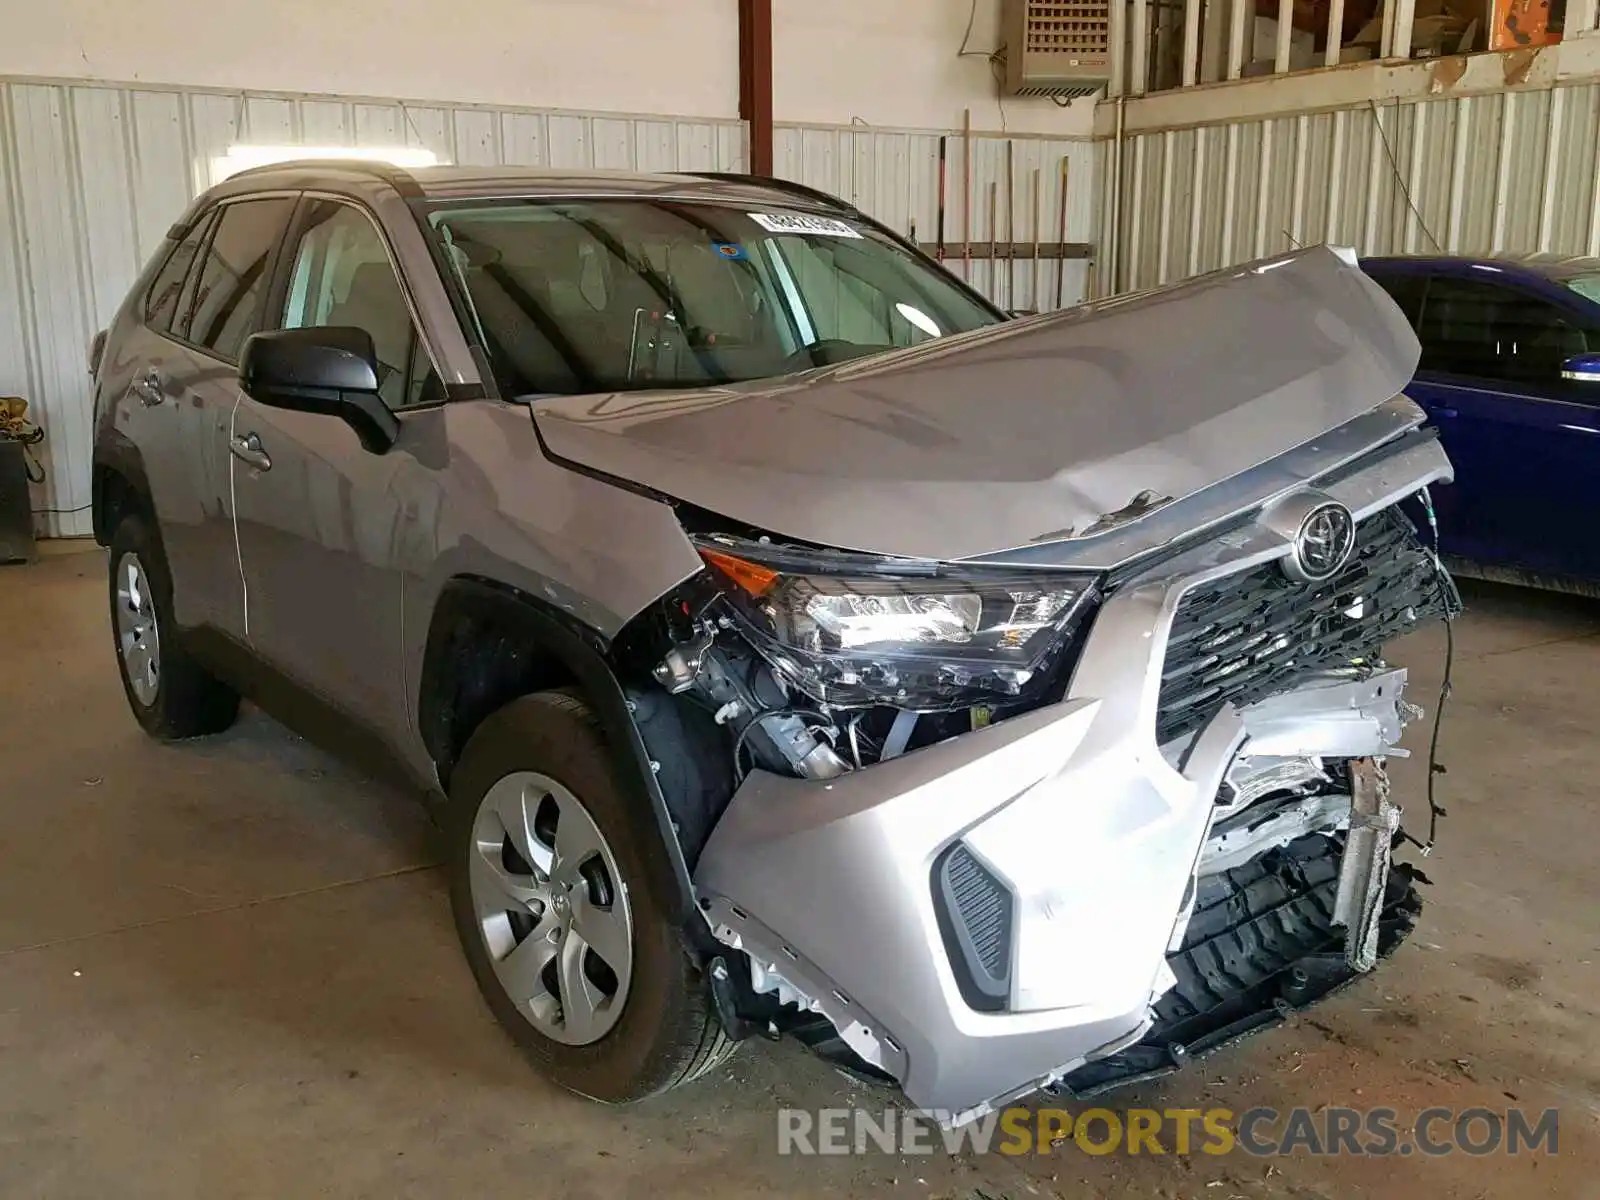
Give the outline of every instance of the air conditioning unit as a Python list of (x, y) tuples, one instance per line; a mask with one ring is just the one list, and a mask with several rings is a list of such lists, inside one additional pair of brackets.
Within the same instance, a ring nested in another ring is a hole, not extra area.
[(1110, 11), (1108, 0), (1003, 0), (1001, 36), (1006, 48), (1006, 82), (1008, 93), (1020, 96), (1089, 97), (1101, 90), (1109, 81), (1112, 49)]

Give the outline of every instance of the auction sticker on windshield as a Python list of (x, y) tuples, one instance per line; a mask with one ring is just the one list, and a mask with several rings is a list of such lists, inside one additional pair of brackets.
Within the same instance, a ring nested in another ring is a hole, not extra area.
[(840, 220), (807, 214), (791, 213), (748, 213), (750, 217), (769, 232), (853, 238), (859, 239), (864, 236), (860, 231)]

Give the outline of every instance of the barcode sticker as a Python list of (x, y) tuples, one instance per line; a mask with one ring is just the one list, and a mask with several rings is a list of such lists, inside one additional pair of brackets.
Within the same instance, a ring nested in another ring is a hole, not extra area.
[(831, 218), (801, 213), (748, 213), (750, 217), (759, 225), (770, 232), (860, 239), (864, 236), (860, 231), (845, 222)]

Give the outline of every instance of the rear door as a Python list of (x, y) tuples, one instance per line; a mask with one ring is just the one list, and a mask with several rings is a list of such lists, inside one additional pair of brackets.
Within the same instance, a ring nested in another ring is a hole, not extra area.
[(1409, 392), (1430, 411), (1456, 469), (1456, 483), (1437, 492), (1444, 549), (1462, 557), (1534, 572), (1600, 577), (1600, 540), (1593, 538), (1588, 515), (1600, 510), (1600, 420), (1593, 390), (1561, 380), (1564, 359), (1600, 347), (1600, 337), (1576, 314), (1516, 285), (1440, 274), (1429, 280), (1417, 325), (1423, 351), (1416, 380)]
[(239, 548), (247, 585), (248, 639), (257, 656), (340, 712), (391, 738), (406, 727), (402, 666), (402, 551), (407, 531), (416, 521), (406, 491), (421, 436), (407, 413), (443, 402), (444, 389), (417, 328), (388, 244), (374, 216), (351, 201), (307, 197), (285, 250), (285, 270), (270, 323), (275, 328), (355, 326), (371, 334), (379, 362), (380, 396), (402, 419), (398, 442), (384, 455), (365, 450), (354, 430), (338, 417), (272, 408), (241, 394), (234, 416), (231, 471), (236, 499)]
[(238, 390), (237, 369), (242, 344), (261, 322), (275, 254), (297, 200), (292, 194), (233, 200), (220, 206), (202, 257), (189, 275), (171, 331), (180, 349), (170, 360), (166, 385), (182, 412), (185, 434), (183, 445), (194, 487), (192, 516), (185, 526), (195, 565), (191, 584), (198, 620), (242, 640), (244, 633), (244, 593), (234, 532), (227, 450), (229, 425)]
[(195, 410), (188, 389), (191, 373), (189, 355), (180, 341), (188, 318), (186, 302), (215, 219), (214, 209), (197, 220), (168, 255), (142, 299), (140, 318), (126, 339), (112, 345), (113, 360), (102, 363), (101, 378), (128, 396), (116, 409), (117, 429), (137, 447), (144, 464), (147, 485), (173, 585), (175, 617), (181, 626), (205, 624), (217, 606), (213, 556), (205, 545), (200, 497), (204, 482), (191, 452)]

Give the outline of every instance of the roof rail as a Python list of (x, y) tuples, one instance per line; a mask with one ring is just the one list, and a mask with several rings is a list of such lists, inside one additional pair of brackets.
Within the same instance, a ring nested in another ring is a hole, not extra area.
[(290, 159), (248, 167), (229, 176), (227, 181), (273, 171), (292, 170), (310, 171), (319, 168), (361, 170), (392, 185), (404, 195), (420, 194), (420, 187), (407, 170), (393, 163), (374, 158), (353, 157), (348, 159), (340, 158), (322, 158)]
[(855, 206), (832, 194), (794, 181), (767, 176), (733, 172), (679, 172), (686, 176), (719, 182), (745, 183), (759, 185), (819, 202), (832, 209), (857, 216), (863, 215)]

